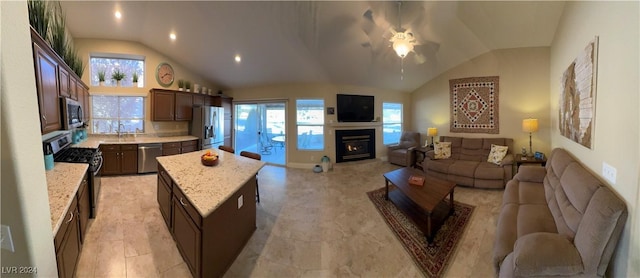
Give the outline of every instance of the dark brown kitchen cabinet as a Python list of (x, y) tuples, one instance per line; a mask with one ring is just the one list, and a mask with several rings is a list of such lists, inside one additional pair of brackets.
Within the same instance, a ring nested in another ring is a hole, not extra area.
[(158, 165), (157, 193), (157, 199), (160, 209), (160, 211), (167, 226), (171, 231), (172, 225), (171, 219), (172, 215), (172, 184), (171, 180), (166, 172), (162, 166)]
[(58, 94), (58, 84), (57, 63), (46, 50), (40, 47), (37, 43), (33, 43), (33, 48), (36, 80), (38, 100), (40, 113), (41, 129), (42, 135), (62, 128), (60, 105)]
[(209, 97), (205, 97), (205, 105), (211, 106), (222, 107), (221, 98), (220, 96), (207, 96)]
[(86, 123), (89, 119), (89, 104), (90, 100), (89, 97), (88, 88), (81, 82), (76, 82), (76, 92), (78, 97), (78, 101), (81, 105), (83, 110), (83, 118)]
[(175, 121), (191, 121), (192, 119), (193, 98), (192, 94), (184, 93), (175, 93)]
[(175, 93), (171, 92), (152, 90), (151, 93), (151, 113), (152, 121), (174, 121), (175, 99)]
[(198, 146), (198, 141), (197, 139), (195, 140), (185, 141), (181, 142), (181, 153), (185, 153), (192, 152), (198, 150), (197, 144)]
[(54, 238), (54, 242), (56, 253), (56, 257), (58, 269), (58, 277), (73, 277), (76, 267), (81, 248), (81, 244), (79, 234), (78, 202), (76, 196), (74, 195), (73, 200), (57, 233)]
[(233, 145), (232, 136), (232, 122), (233, 124), (232, 117), (233, 113), (232, 106), (232, 102), (233, 98), (229, 97), (221, 97), (221, 106), (223, 107), (224, 111), (224, 145), (228, 146), (232, 146)]
[(202, 106), (204, 105), (205, 96), (203, 95), (194, 95), (193, 98), (193, 107)]
[[(34, 67), (39, 108), (40, 112), (41, 129), (42, 135), (63, 128), (62, 115), (60, 107), (60, 97), (68, 97), (76, 100), (80, 100), (79, 94), (83, 93), (84, 99), (83, 109), (85, 112), (85, 119), (88, 119), (88, 86), (82, 82), (81, 77), (77, 76), (40, 36), (33, 28), (30, 27), (34, 59)], [(78, 90), (79, 87), (83, 87), (84, 91)]]
[(59, 96), (62, 97), (70, 97), (70, 89), (69, 74), (67, 70), (63, 67), (59, 67), (58, 69), (59, 73)]
[(192, 94), (176, 92), (171, 90), (155, 89), (151, 89), (151, 113), (152, 121), (190, 121), (192, 117), (193, 98)]
[(167, 143), (163, 143), (162, 146), (163, 156), (180, 154), (181, 152), (181, 143), (179, 142), (171, 142)]
[(109, 144), (107, 145), (99, 145), (103, 155), (103, 160), (102, 175), (133, 174), (137, 173), (137, 144)]
[(196, 225), (186, 209), (193, 208), (190, 202), (180, 194), (179, 190), (175, 190), (172, 201), (173, 204), (172, 209), (172, 232), (178, 248), (182, 255), (185, 262), (191, 271), (194, 277), (200, 277), (201, 255), (202, 243), (200, 226)]
[(90, 203), (88, 185), (88, 173), (83, 178), (77, 195), (78, 197), (78, 211), (79, 223), (80, 239), (83, 244), (85, 243), (86, 230), (90, 216), (90, 212), (91, 208)]

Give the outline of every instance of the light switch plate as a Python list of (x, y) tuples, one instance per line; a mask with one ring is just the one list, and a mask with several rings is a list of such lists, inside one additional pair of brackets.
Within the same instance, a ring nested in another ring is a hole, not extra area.
[(238, 209), (240, 209), (243, 205), (243, 195), (240, 195), (238, 198)]
[(0, 240), (1, 248), (13, 252), (15, 252), (11, 234), (10, 227), (6, 225), (1, 225), (0, 234)]
[(617, 172), (616, 168), (610, 165), (605, 162), (603, 162), (602, 171), (603, 177), (612, 184), (615, 184), (616, 182), (616, 178)]

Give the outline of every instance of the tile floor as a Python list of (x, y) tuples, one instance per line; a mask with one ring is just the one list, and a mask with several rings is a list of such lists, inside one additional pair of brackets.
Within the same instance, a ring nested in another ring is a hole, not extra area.
[[(324, 277), (347, 276), (378, 277), (420, 277), (421, 273), (375, 209), (365, 192), (385, 186), (382, 173), (398, 168), (385, 162), (371, 161), (335, 165), (333, 170), (327, 173), (314, 174), (311, 170), (266, 166), (259, 172), (261, 200), (257, 207), (257, 230), (225, 276), (230, 277)], [(156, 200), (156, 174), (131, 176), (103, 177), (99, 216), (91, 221), (76, 272), (78, 277), (191, 277), (162, 219)], [(477, 207), (444, 277), (494, 277), (491, 261), (491, 255), (499, 206), (502, 196), (502, 190), (487, 190), (457, 187), (455, 199)]]

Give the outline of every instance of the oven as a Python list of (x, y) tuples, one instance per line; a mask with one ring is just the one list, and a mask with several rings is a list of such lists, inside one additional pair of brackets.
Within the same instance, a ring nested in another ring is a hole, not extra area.
[(102, 152), (97, 148), (71, 148), (72, 137), (71, 132), (67, 131), (42, 143), (45, 144), (44, 149), (49, 149), (54, 153), (54, 162), (77, 163), (85, 163), (89, 164), (89, 182), (88, 187), (89, 189), (91, 210), (90, 215), (91, 219), (96, 217), (101, 185), (101, 177), (100, 172), (103, 162)]
[(67, 130), (71, 130), (78, 127), (82, 127), (84, 123), (83, 122), (83, 112), (82, 107), (80, 103), (72, 99), (68, 98), (62, 98), (61, 103), (63, 115), (64, 129)]

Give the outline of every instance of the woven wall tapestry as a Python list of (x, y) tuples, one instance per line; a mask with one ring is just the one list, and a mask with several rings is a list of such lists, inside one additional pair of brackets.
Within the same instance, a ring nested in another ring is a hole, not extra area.
[(450, 132), (479, 133), (499, 134), (499, 76), (492, 76), (490, 77), (478, 77), (455, 79), (449, 80), (450, 88)]
[(597, 36), (577, 57), (564, 72), (562, 79), (559, 108), (559, 128), (562, 135), (588, 148), (592, 148), (595, 117), (595, 106), (598, 38)]

